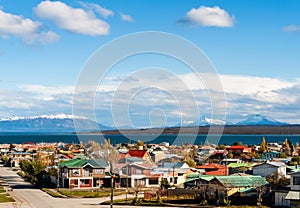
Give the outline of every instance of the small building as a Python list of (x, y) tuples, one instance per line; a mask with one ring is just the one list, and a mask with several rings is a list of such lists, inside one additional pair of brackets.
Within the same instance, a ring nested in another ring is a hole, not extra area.
[(274, 162), (266, 162), (253, 166), (253, 175), (259, 175), (263, 177), (269, 176), (273, 176), (277, 179), (282, 178), (280, 177), (286, 176), (286, 166), (284, 163)]
[(244, 173), (252, 166), (248, 163), (231, 163), (228, 165), (227, 166), (229, 169), (229, 174), (242, 173)]
[[(259, 176), (254, 176), (250, 175), (244, 176), (239, 175), (229, 176), (214, 176), (195, 174), (190, 174), (184, 184), (186, 188), (193, 188), (200, 191), (200, 195), (205, 195), (207, 200), (212, 204), (219, 205), (224, 203), (226, 196), (229, 197), (236, 193), (248, 191), (250, 189), (258, 189), (268, 184), (268, 183), (263, 177)], [(257, 199), (257, 195), (253, 196), (254, 201), (258, 200)]]
[(242, 145), (234, 145), (229, 147), (228, 147), (225, 149), (229, 152), (238, 153), (250, 153), (252, 152), (252, 148), (251, 147), (247, 147)]
[(205, 174), (208, 175), (228, 175), (228, 171), (227, 167), (222, 165), (211, 163), (203, 165), (199, 166), (196, 166), (196, 169), (201, 169), (205, 170)]
[(266, 160), (272, 160), (276, 158), (279, 158), (280, 157), (280, 153), (276, 151), (270, 151), (272, 152), (261, 153), (261, 155), (260, 153), (261, 159)]
[(286, 196), (285, 199), (290, 201), (290, 207), (293, 208), (299, 208), (300, 206), (300, 172), (293, 172), (295, 173), (290, 173), (291, 178), (290, 181), (291, 185), (291, 189)]
[(133, 157), (141, 158), (146, 162), (152, 164), (153, 162), (149, 153), (145, 150), (129, 150), (126, 156), (126, 157), (130, 157), (128, 156)]

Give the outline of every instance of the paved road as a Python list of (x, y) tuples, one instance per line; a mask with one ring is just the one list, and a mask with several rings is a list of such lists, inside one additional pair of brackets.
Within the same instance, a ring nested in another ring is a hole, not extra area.
[[(13, 203), (0, 204), (0, 208), (44, 208), (87, 208), (96, 207), (107, 208), (111, 206), (107, 205), (98, 205), (102, 202), (110, 199), (109, 197), (97, 198), (82, 198), (78, 199), (68, 198), (55, 198), (50, 196), (44, 192), (38, 189), (33, 188), (30, 183), (24, 181), (21, 177), (16, 174), (16, 172), (11, 170), (11, 168), (0, 166), (0, 174), (4, 179), (11, 187), (14, 190), (8, 193), (17, 201)], [(116, 196), (113, 198), (118, 199), (125, 198), (125, 194), (124, 196)], [(129, 208), (131, 207), (137, 208), (137, 206), (125, 206)], [(124, 208), (124, 206), (113, 206), (116, 208), (120, 207)]]

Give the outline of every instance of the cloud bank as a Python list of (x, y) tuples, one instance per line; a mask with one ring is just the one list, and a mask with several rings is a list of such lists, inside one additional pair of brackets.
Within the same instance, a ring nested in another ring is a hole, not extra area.
[[(151, 126), (150, 117), (154, 121), (161, 122), (166, 116), (166, 125), (175, 125), (182, 121), (197, 122), (196, 115), (191, 103), (196, 102), (198, 107), (199, 115), (211, 115), (211, 107), (209, 91), (214, 89), (206, 89), (204, 84), (194, 74), (183, 74), (178, 76), (186, 85), (185, 89), (178, 88), (178, 80), (175, 79), (147, 80), (147, 76), (138, 80), (136, 79), (127, 79), (116, 77), (113, 79), (106, 80), (105, 84), (98, 87), (95, 103), (95, 111), (99, 122), (108, 125), (113, 125), (113, 119), (111, 113), (112, 102), (114, 102), (115, 110), (127, 103), (132, 123), (137, 126)], [(220, 79), (223, 86), (224, 92), (215, 92), (218, 93), (225, 93), (227, 110), (227, 120), (234, 122), (241, 120), (245, 115), (252, 114), (262, 114), (283, 122), (294, 123), (300, 123), (299, 115), (300, 113), (300, 78), (290, 81), (267, 77), (260, 77), (229, 75), (220, 75)], [(6, 89), (2, 88), (0, 92), (0, 108), (4, 110), (0, 114), (0, 118), (14, 115), (21, 116), (29, 116), (39, 114), (50, 114), (62, 112), (69, 114), (72, 112), (72, 105), (74, 86), (56, 86), (30, 85), (20, 85), (15, 89)], [(91, 106), (87, 103), (93, 95), (93, 91), (87, 87), (85, 93), (85, 99), (81, 101), (82, 105), (82, 111), (85, 111), (86, 106)], [(145, 87), (137, 93), (135, 82), (142, 83)], [(118, 89), (119, 84), (126, 82), (126, 88)], [(186, 97), (187, 90), (192, 93), (195, 97)], [(116, 88), (122, 96), (114, 98), (116, 94)], [(123, 124), (121, 118), (120, 125), (129, 125), (124, 120)], [(168, 85), (169, 92), (164, 90), (164, 85)], [(184, 105), (186, 110), (182, 112), (181, 105)], [(174, 93), (180, 100), (175, 99)]]

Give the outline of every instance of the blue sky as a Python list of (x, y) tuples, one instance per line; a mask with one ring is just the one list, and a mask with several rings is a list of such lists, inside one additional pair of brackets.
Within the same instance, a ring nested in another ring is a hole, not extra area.
[[(267, 115), (279, 120), (294, 123), (300, 123), (300, 99), (299, 95), (300, 83), (300, 12), (300, 4), (298, 0), (234, 1), (139, 1), (68, 1), (0, 0), (0, 69), (1, 73), (0, 84), (0, 117), (63, 113), (72, 114), (72, 99), (74, 86), (82, 68), (89, 58), (98, 48), (120, 36), (143, 31), (160, 31), (178, 35), (197, 45), (210, 59), (220, 76), (226, 98), (227, 119), (234, 122), (240, 120), (248, 114), (258, 113)], [(97, 98), (98, 103), (96, 111), (99, 122), (113, 126), (109, 105), (111, 98), (114, 93), (113, 86), (119, 85), (125, 77), (139, 67), (149, 67), (153, 63), (159, 67), (168, 67), (186, 81), (194, 93), (199, 104), (200, 114), (210, 116), (208, 96), (192, 84), (193, 75), (179, 63), (175, 63), (163, 57), (145, 55), (125, 61), (115, 68), (108, 76), (102, 91)], [(167, 125), (172, 125), (180, 122), (180, 114), (175, 111), (179, 107), (168, 105), (170, 98), (163, 93), (151, 93), (152, 97), (160, 95), (160, 104), (155, 103), (151, 104), (137, 101), (131, 106), (133, 123), (137, 126), (149, 126), (149, 107), (163, 110), (168, 118)], [(155, 114), (161, 112), (153, 111), (151, 115), (155, 121)], [(175, 84), (168, 80), (170, 85)]]

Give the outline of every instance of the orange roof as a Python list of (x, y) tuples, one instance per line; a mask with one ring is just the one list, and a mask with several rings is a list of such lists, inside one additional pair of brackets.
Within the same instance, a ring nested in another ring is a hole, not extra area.
[(128, 153), (131, 157), (134, 157), (143, 158), (147, 151), (145, 150), (129, 150)]
[(75, 157), (73, 154), (67, 154), (68, 157), (72, 159)]
[(241, 149), (248, 148), (248, 147), (240, 145), (233, 145), (235, 146), (231, 146), (225, 149)]
[(226, 175), (226, 173), (225, 168), (220, 170), (214, 171), (205, 172), (206, 175)]
[(225, 167), (221, 165), (212, 163), (208, 164), (207, 164), (200, 166), (196, 166), (197, 169), (224, 169)]

